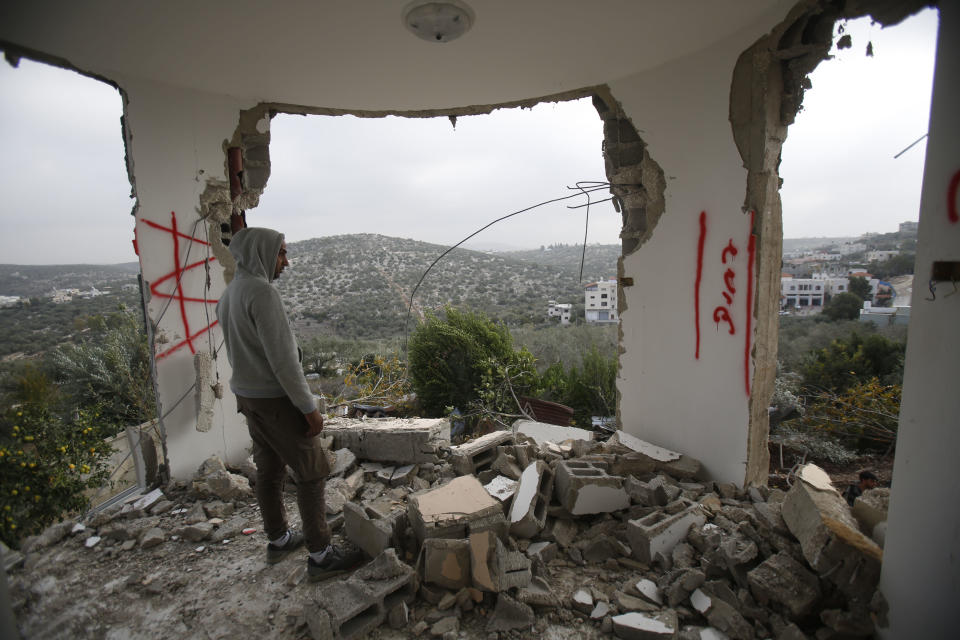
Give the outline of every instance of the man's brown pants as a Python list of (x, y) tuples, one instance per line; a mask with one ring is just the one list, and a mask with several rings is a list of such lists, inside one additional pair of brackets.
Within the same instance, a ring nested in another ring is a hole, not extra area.
[(283, 536), (288, 527), (282, 495), (287, 465), (293, 470), (297, 485), (297, 498), (307, 549), (311, 552), (324, 551), (330, 542), (330, 533), (326, 521), (324, 492), (326, 478), (329, 472), (329, 463), (318, 437), (305, 437), (308, 426), (304, 415), (287, 397), (275, 398), (247, 398), (236, 396), (238, 409), (246, 418), (253, 445), (253, 457), (257, 468), (256, 493), (267, 536), (272, 540)]

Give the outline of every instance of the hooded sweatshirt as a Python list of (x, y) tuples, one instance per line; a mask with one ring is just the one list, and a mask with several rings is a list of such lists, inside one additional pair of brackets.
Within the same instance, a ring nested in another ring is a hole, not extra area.
[(237, 264), (236, 274), (217, 304), (217, 314), (223, 333), (228, 359), (233, 370), (230, 387), (234, 394), (248, 398), (274, 398), (287, 396), (305, 415), (317, 409), (316, 401), (308, 387), (299, 360), (299, 351), (278, 292), (271, 283), (275, 277), (276, 263), (284, 238), (279, 232), (264, 228), (244, 228), (232, 238), (229, 249)]

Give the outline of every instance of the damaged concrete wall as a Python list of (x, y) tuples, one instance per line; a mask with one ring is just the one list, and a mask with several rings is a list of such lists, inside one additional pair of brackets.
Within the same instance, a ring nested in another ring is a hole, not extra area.
[(622, 288), (620, 376), (618, 380), (621, 422), (625, 431), (701, 459), (710, 477), (738, 483), (765, 480), (765, 470), (759, 477), (747, 467), (748, 428), (753, 387), (757, 284), (755, 230), (764, 212), (743, 211), (744, 189), (747, 178), (728, 120), (728, 103), (734, 66), (746, 43), (756, 39), (786, 14), (786, 3), (767, 19), (697, 54), (609, 84), (611, 92), (646, 144), (646, 150), (664, 173), (663, 211), (654, 227), (643, 229), (639, 246), (631, 254), (626, 242), (620, 269)]
[(882, 634), (886, 638), (954, 636), (960, 623), (960, 584), (957, 557), (960, 546), (960, 485), (956, 478), (956, 452), (960, 450), (960, 395), (957, 391), (960, 374), (960, 295), (954, 294), (960, 280), (960, 129), (960, 86), (960, 4), (946, 1), (941, 5), (932, 103), (920, 210), (914, 292), (908, 337), (896, 456), (881, 584), (890, 606), (890, 628)]
[[(224, 141), (233, 135), (242, 105), (230, 98), (154, 84), (140, 79), (117, 79), (127, 92), (128, 151), (136, 177), (136, 240), (143, 277), (148, 316), (153, 327), (159, 410), (162, 416), (172, 477), (189, 477), (212, 454), (234, 463), (246, 458), (249, 437), (229, 392), (219, 401), (207, 390), (199, 391), (193, 386), (199, 378), (193, 360), (197, 352), (215, 353), (223, 341), (216, 327), (215, 303), (225, 287), (221, 258), (213, 252), (220, 238), (200, 216), (201, 194), (209, 201), (208, 181), (225, 181)], [(221, 348), (208, 377), (214, 385), (218, 380), (227, 388), (231, 369)], [(198, 419), (201, 427), (212, 426), (208, 431), (198, 430)]]

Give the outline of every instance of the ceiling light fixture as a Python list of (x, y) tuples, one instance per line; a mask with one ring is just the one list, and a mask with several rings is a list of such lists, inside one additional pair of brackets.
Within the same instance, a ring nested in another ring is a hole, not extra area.
[(441, 43), (455, 40), (467, 32), (472, 26), (475, 19), (475, 13), (467, 4), (459, 0), (432, 1), (428, 0), (415, 0), (405, 6), (401, 15), (404, 26), (418, 37), (424, 40)]

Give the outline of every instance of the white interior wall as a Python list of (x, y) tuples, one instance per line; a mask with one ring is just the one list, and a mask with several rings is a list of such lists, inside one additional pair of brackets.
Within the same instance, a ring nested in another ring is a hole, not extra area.
[[(747, 282), (750, 215), (742, 212), (747, 175), (733, 139), (728, 113), (731, 79), (738, 55), (763, 32), (758, 27), (689, 57), (609, 84), (666, 177), (666, 208), (650, 239), (623, 262), (623, 275), (634, 279), (634, 285), (623, 289), (621, 370), (618, 382), (624, 431), (700, 459), (711, 477), (740, 484), (744, 483), (749, 416), (746, 377), (744, 357), (747, 346), (747, 288), (756, 284)], [(696, 358), (695, 288), (701, 212), (707, 213), (700, 295), (700, 358)], [(735, 333), (731, 336), (728, 324), (712, 321), (717, 306), (728, 306)], [(723, 298), (725, 269), (734, 270), (732, 305)], [(739, 253), (723, 264), (720, 256), (731, 239)]]
[[(237, 125), (239, 110), (250, 107), (230, 98), (151, 83), (137, 79), (117, 79), (129, 98), (125, 113), (131, 134), (127, 152), (132, 155), (139, 206), (136, 229), (141, 267), (146, 288), (174, 270), (172, 233), (150, 227), (147, 221), (171, 228), (171, 212), (176, 212), (178, 231), (202, 239), (207, 238), (207, 222), (199, 221), (199, 199), (209, 177), (225, 180), (223, 141), (230, 138)], [(246, 456), (250, 439), (228, 387), (230, 369), (223, 349), (216, 361), (224, 390), (223, 399), (215, 402), (213, 428), (205, 434), (196, 430), (198, 412), (195, 391), (189, 391), (196, 378), (191, 349), (186, 345), (157, 360), (159, 407), (166, 432), (171, 476), (189, 478), (205, 458), (216, 454), (226, 461), (237, 461)], [(148, 314), (156, 326), (157, 353), (163, 353), (186, 338), (179, 301), (153, 295), (148, 302)], [(180, 281), (184, 297), (218, 299), (225, 286), (219, 261), (210, 262), (210, 289), (205, 291), (206, 271), (202, 266), (182, 273)], [(193, 335), (216, 319), (214, 305), (186, 302), (183, 308)], [(197, 262), (208, 256), (207, 247), (182, 238), (179, 243), (181, 265)], [(223, 341), (216, 328), (195, 338), (194, 350), (216, 348)], [(176, 277), (155, 285), (159, 292), (173, 293)]]
[(890, 628), (883, 633), (884, 638), (955, 638), (960, 624), (960, 485), (955, 457), (960, 449), (960, 339), (960, 297), (950, 282), (937, 283), (934, 301), (928, 290), (933, 261), (960, 261), (960, 220), (950, 217), (960, 206), (957, 184), (951, 192), (951, 180), (960, 181), (960, 126), (957, 119), (960, 112), (960, 4), (946, 1), (941, 6), (933, 96), (920, 211), (915, 278), (890, 508), (880, 586), (890, 605)]

